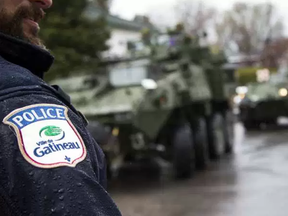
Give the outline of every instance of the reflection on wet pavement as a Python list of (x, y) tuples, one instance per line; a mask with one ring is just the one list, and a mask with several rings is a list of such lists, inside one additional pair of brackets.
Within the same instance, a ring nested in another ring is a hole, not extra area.
[(211, 163), (207, 171), (198, 173), (191, 179), (184, 181), (175, 181), (168, 178), (164, 178), (159, 175), (159, 169), (154, 164), (147, 164), (140, 167), (135, 165), (123, 170), (119, 180), (111, 183), (109, 190), (124, 216), (239, 216), (287, 216), (288, 206), (288, 128), (284, 127), (276, 128), (269, 128), (262, 131), (258, 131), (246, 133), (241, 124), (236, 124), (235, 129), (236, 134), (235, 151), (234, 156), (226, 157), (216, 163)]

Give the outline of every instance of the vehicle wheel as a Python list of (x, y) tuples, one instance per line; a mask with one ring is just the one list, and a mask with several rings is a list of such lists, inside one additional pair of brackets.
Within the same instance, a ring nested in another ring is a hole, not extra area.
[(173, 161), (175, 177), (178, 178), (189, 178), (193, 173), (195, 169), (195, 164), (194, 153), (192, 136), (191, 129), (189, 125), (190, 124), (184, 124), (175, 128), (172, 140), (173, 150)]
[(224, 123), (225, 125), (224, 130), (225, 148), (225, 153), (229, 154), (233, 152), (234, 136), (234, 116), (232, 112), (228, 110), (228, 111), (224, 113)]
[(207, 164), (209, 160), (208, 146), (207, 137), (206, 123), (204, 118), (197, 118), (192, 124), (193, 142), (194, 140), (195, 156), (196, 168), (201, 170), (206, 168)]
[(250, 120), (247, 120), (243, 121), (244, 128), (248, 131), (253, 130), (254, 130), (258, 129), (260, 124), (259, 123), (259, 122), (254, 121)]
[(106, 164), (105, 163), (106, 169), (106, 176), (108, 180), (111, 180), (113, 176), (112, 174), (111, 165), (110, 159), (107, 154), (105, 154)]
[(271, 126), (276, 126), (277, 124), (277, 118), (272, 119), (274, 118), (266, 120), (266, 124), (270, 125)]
[(106, 144), (108, 139), (110, 135), (109, 131), (106, 130), (105, 126), (98, 122), (90, 122), (87, 127), (88, 130), (91, 134), (97, 143), (101, 146), (105, 145)]
[(216, 159), (220, 158), (221, 155), (224, 154), (225, 150), (225, 142), (224, 125), (225, 125), (223, 116), (219, 113), (216, 113), (211, 116), (207, 118), (207, 129), (208, 141), (209, 151), (209, 155), (211, 159)]

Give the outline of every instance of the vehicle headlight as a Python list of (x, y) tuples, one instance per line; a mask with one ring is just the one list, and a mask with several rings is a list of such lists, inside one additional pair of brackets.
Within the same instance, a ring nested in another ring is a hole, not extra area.
[(152, 90), (157, 89), (157, 83), (152, 79), (143, 79), (141, 83), (144, 88), (148, 90)]
[(278, 92), (279, 96), (283, 97), (286, 97), (288, 94), (288, 90), (285, 88), (281, 88), (281, 90), (280, 88)]

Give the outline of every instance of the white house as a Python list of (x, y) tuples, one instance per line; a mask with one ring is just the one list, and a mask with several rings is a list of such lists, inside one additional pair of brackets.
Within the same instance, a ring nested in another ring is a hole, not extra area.
[(109, 27), (111, 32), (111, 36), (107, 43), (107, 44), (111, 48), (106, 52), (102, 54), (106, 57), (118, 57), (122, 56), (126, 53), (127, 49), (127, 42), (130, 40), (139, 40), (141, 37), (141, 30), (144, 28), (148, 28), (154, 31), (157, 31), (151, 23), (146, 21), (144, 16), (137, 16), (132, 20), (126, 20), (114, 15), (108, 14), (104, 12), (94, 4), (87, 8), (85, 15), (91, 19), (97, 19), (101, 15), (105, 15), (107, 23)]

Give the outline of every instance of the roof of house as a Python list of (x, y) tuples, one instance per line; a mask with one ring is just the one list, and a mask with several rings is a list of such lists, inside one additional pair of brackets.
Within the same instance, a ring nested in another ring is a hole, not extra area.
[(128, 30), (135, 31), (140, 31), (144, 28), (148, 28), (154, 31), (159, 31), (150, 23), (141, 22), (141, 19), (127, 20), (111, 14), (103, 12), (103, 10), (102, 10), (94, 4), (92, 4), (86, 9), (85, 16), (91, 19), (96, 19), (103, 15), (106, 17), (107, 22), (110, 27), (113, 28)]

